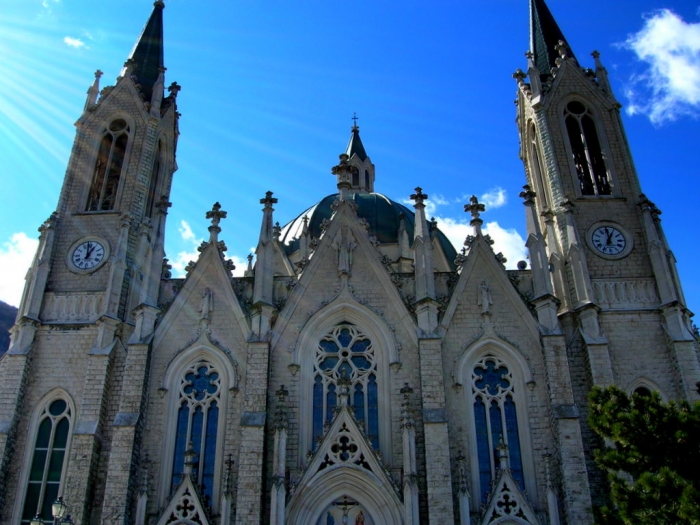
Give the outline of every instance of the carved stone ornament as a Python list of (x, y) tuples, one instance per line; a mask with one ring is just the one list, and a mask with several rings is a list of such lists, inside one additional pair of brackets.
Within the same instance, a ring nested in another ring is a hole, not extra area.
[(347, 228), (341, 228), (334, 238), (332, 246), (337, 250), (338, 256), (338, 270), (339, 274), (350, 274), (352, 263), (352, 256), (353, 250), (358, 246), (351, 231)]
[(202, 297), (201, 305), (199, 310), (200, 314), (200, 319), (205, 320), (203, 319), (210, 320), (210, 315), (213, 310), (213, 294), (210, 288), (206, 287), (204, 291)]
[(477, 305), (482, 308), (481, 313), (484, 314), (489, 314), (491, 305), (493, 305), (493, 301), (486, 281), (482, 281), (479, 287), (479, 290), (477, 298)]

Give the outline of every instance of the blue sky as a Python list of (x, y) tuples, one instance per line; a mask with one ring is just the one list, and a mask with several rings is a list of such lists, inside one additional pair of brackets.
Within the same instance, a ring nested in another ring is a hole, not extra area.
[[(204, 214), (217, 199), (229, 213), (221, 235), (242, 273), (246, 256), (256, 244), (261, 216), (259, 200), (270, 189), (279, 200), (274, 218), (283, 225), (336, 188), (330, 170), (347, 144), (352, 114), (357, 112), (363, 142), (376, 168), (376, 190), (398, 200), (407, 199), (417, 185), (430, 195), (431, 212), (458, 246), (469, 231), (463, 205), (473, 193), (487, 201), (486, 227), (513, 267), (524, 255), (524, 209), (517, 195), (525, 181), (515, 125), (513, 70), (525, 67), (528, 44), (528, 1), (524, 0), (350, 1), (168, 0), (165, 11), (167, 84), (175, 80), (183, 87), (178, 99), (181, 130), (165, 247), (177, 273), (196, 255), (196, 247), (208, 232)], [(0, 55), (4, 59), (0, 81), (0, 299), (18, 305), (24, 275), (35, 250), (38, 227), (55, 208), (79, 116), (96, 68), (105, 72), (101, 85), (112, 85), (152, 8), (151, 1), (96, 2), (84, 0), (4, 0), (0, 22)], [(635, 163), (645, 193), (663, 211), (662, 222), (678, 264), (691, 310), (700, 308), (700, 284), (693, 269), (700, 254), (695, 229), (700, 222), (698, 163), (700, 128), (700, 2), (677, 0), (548, 0), (549, 5), (583, 67), (594, 67), (590, 52), (599, 49), (619, 101)]]

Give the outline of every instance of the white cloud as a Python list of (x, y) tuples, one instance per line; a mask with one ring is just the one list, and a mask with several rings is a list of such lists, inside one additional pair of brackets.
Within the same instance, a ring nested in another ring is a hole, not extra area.
[(634, 76), (625, 92), (630, 104), (627, 109), (628, 114), (645, 114), (655, 125), (674, 120), (683, 115), (698, 115), (700, 108), (700, 23), (687, 23), (678, 15), (667, 9), (661, 9), (646, 18), (644, 27), (640, 31), (629, 36), (623, 46), (633, 51), (641, 61), (645, 63), (646, 70), (643, 74)]
[(42, 7), (46, 9), (50, 14), (51, 10), (51, 3), (57, 3), (61, 0), (50, 0), (52, 1), (46, 0), (42, 0)]
[[(485, 223), (482, 229), (484, 235), (490, 235), (494, 243), (492, 247), (495, 253), (502, 252), (507, 259), (506, 267), (510, 269), (516, 268), (518, 261), (527, 259), (527, 251), (525, 247), (525, 241), (515, 229), (506, 229), (501, 227), (496, 221)], [(473, 234), (473, 229), (466, 221), (459, 221), (448, 217), (444, 218), (438, 217), (438, 227), (447, 237), (456, 249), (460, 251), (464, 244), (466, 237)]]
[(483, 228), (484, 235), (489, 235), (494, 241), (493, 249), (495, 253), (502, 252), (507, 260), (506, 267), (510, 269), (516, 269), (518, 261), (528, 260), (528, 253), (525, 246), (525, 241), (515, 229), (506, 229), (501, 227), (496, 221), (486, 223)]
[(63, 39), (64, 43), (69, 46), (77, 49), (80, 48), (85, 47), (85, 43), (81, 40), (79, 38), (75, 38), (67, 36), (66, 35)]
[(506, 190), (500, 187), (496, 187), (481, 196), (480, 200), (488, 209), (492, 209), (497, 208), (504, 206), (507, 202), (507, 197)]
[[(178, 253), (174, 258), (168, 261), (172, 266), (173, 277), (178, 278), (185, 277), (186, 273), (185, 268), (191, 260), (196, 262), (200, 255), (198, 248), (205, 239), (196, 237), (190, 225), (186, 221), (182, 220), (178, 230), (182, 240), (186, 248)], [(236, 256), (229, 256), (227, 253), (226, 258), (233, 260), (236, 269), (232, 272), (234, 276), (242, 276), (247, 266), (247, 260)]]
[(2, 272), (0, 272), (0, 300), (5, 302), (14, 306), (19, 306), (25, 283), (26, 274), (36, 252), (38, 245), (38, 240), (30, 238), (23, 232), (19, 232), (13, 234), (8, 241), (4, 242), (0, 248), (0, 268), (2, 268)]

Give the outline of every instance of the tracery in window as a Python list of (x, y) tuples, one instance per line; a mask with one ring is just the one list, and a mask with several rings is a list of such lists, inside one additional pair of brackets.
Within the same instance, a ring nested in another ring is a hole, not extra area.
[(103, 134), (99, 148), (86, 210), (91, 211), (106, 211), (114, 209), (127, 146), (129, 137), (129, 127), (126, 121), (122, 119), (116, 119), (108, 125)]
[(498, 463), (497, 448), (501, 439), (508, 447), (508, 455), (512, 476), (519, 484), (521, 489), (525, 489), (522, 461), (513, 379), (512, 375), (505, 363), (493, 356), (486, 356), (477, 362), (472, 371), (472, 391), (479, 473), (480, 499), (485, 502), (491, 483), (495, 479)]
[(220, 373), (207, 361), (200, 361), (187, 368), (181, 376), (179, 391), (179, 397), (171, 485), (171, 491), (175, 490), (184, 477), (186, 456), (191, 455), (192, 471), (195, 482), (204, 498), (204, 504), (208, 507), (212, 504), (216, 454), (217, 434), (218, 428), (221, 386)]
[(33, 517), (38, 516), (47, 522), (52, 520), (51, 506), (60, 495), (60, 484), (67, 460), (67, 446), (71, 423), (72, 414), (68, 403), (63, 399), (55, 399), (45, 407), (40, 417), (32, 457), (22, 516), (21, 524), (29, 524)]
[(371, 340), (352, 324), (344, 323), (337, 326), (321, 339), (316, 349), (314, 366), (313, 387), (313, 438), (315, 447), (318, 439), (323, 433), (324, 425), (332, 420), (338, 400), (338, 387), (340, 382), (344, 380), (349, 387), (350, 397), (349, 402), (358, 421), (363, 424), (375, 450), (379, 448), (378, 387), (377, 380), (377, 365)]
[(611, 195), (611, 190), (610, 178), (606, 166), (604, 156), (596, 129), (593, 116), (590, 110), (579, 101), (570, 101), (564, 110), (565, 122), (570, 143), (572, 155), (580, 185), (581, 193), (585, 195)]

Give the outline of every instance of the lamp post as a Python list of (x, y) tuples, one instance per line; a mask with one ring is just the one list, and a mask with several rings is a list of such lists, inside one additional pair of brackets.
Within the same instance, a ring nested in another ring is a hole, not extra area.
[[(51, 505), (51, 509), (53, 518), (53, 525), (65, 524), (71, 525), (74, 524), (70, 515), (66, 516), (67, 506), (62, 497), (59, 496), (55, 502)], [(45, 525), (44, 521), (38, 514), (30, 521), (30, 525)]]

